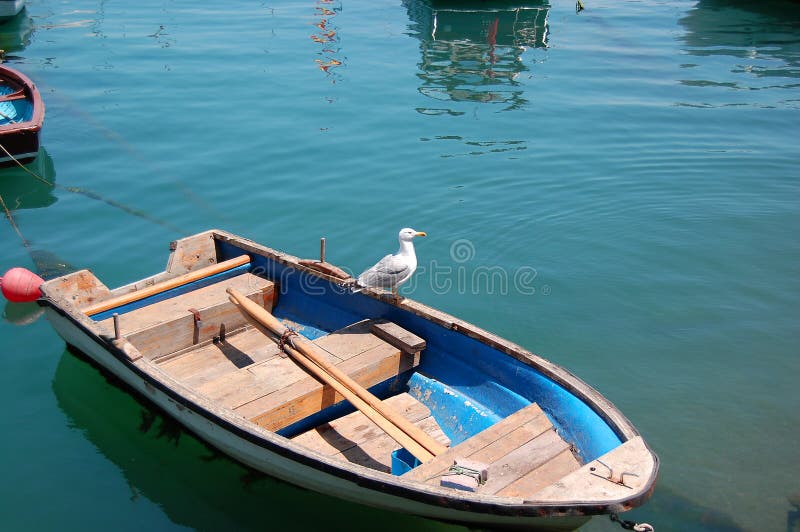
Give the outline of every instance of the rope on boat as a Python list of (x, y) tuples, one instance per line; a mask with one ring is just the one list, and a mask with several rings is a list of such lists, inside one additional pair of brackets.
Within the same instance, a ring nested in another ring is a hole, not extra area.
[(3, 199), (2, 195), (0, 195), (0, 203), (12, 227), (20, 238), (23, 244), (26, 249), (30, 247), (29, 243), (22, 234), (15, 222), (11, 213)]
[(293, 349), (297, 350), (297, 349), (291, 337), (299, 335), (296, 331), (288, 327), (286, 329), (280, 337), (278, 345), (280, 350), (283, 352), (286, 350), (285, 347), (287, 344)]
[(480, 470), (453, 464), (455, 465), (450, 466), (448, 470), (440, 474), (434, 475), (428, 478), (426, 482), (439, 477), (458, 475), (464, 475), (475, 479), (480, 486), (486, 482)]
[(611, 521), (617, 522), (623, 529), (629, 530), (633, 530), (636, 532), (654, 532), (654, 527), (647, 523), (637, 523), (633, 521), (620, 519), (616, 512), (609, 515)]

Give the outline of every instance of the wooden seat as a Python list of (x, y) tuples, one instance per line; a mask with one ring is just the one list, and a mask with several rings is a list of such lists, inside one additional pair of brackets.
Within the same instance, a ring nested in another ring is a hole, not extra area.
[[(321, 453), (337, 459), (361, 465), (387, 473), (391, 471), (391, 452), (402, 447), (362, 413), (357, 411), (291, 438), (296, 442)], [(449, 438), (444, 434), (427, 407), (407, 393), (403, 393), (384, 400), (384, 404), (402, 415), (436, 440), (446, 446), (450, 443)]]
[(465, 460), (488, 465), (486, 483), (477, 488), (478, 493), (514, 497), (525, 497), (556, 481), (582, 466), (571, 451), (570, 445), (557, 434), (552, 424), (538, 405), (533, 403), (508, 417), (403, 475), (402, 477), (439, 486), (443, 476), (457, 460)]
[[(271, 311), (274, 297), (274, 284), (268, 280), (249, 273), (244, 273), (223, 282), (213, 284), (127, 312), (119, 317), (121, 333), (146, 357), (156, 359), (178, 352), (191, 346), (201, 344), (219, 336), (223, 325), (226, 335), (246, 326), (247, 321), (230, 301), (225, 290), (229, 287), (235, 288)], [(114, 333), (112, 317), (99, 322), (105, 334), (111, 337)]]
[[(162, 369), (187, 385), (246, 418), (270, 430), (279, 430), (318, 412), (343, 400), (333, 389), (310, 376), (291, 359), (283, 356), (277, 345), (255, 329), (247, 329), (237, 334), (231, 335), (224, 341), (197, 347), (159, 364)], [(416, 367), (419, 363), (421, 350), (425, 347), (424, 341), (393, 324), (377, 323), (366, 320), (314, 340), (328, 359), (357, 382), (366, 388), (382, 383)], [(379, 327), (381, 338), (372, 332)]]

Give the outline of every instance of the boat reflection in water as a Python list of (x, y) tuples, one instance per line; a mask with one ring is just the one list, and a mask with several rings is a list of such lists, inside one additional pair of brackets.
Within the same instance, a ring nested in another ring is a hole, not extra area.
[[(458, 4), (433, 0), (404, 0), (412, 25), (421, 41), (420, 91), (428, 97), (442, 101), (498, 103), (507, 105), (510, 110), (527, 103), (517, 78), (530, 69), (521, 56), (530, 48), (547, 48), (549, 3), (545, 1), (523, 3), (465, 1)], [(431, 110), (419, 109), (425, 114)]]
[[(56, 171), (53, 161), (44, 147), (40, 147), (37, 157), (23, 168), (16, 166), (0, 169), (0, 195), (5, 206), (13, 216), (13, 212), (24, 209), (35, 209), (48, 207), (58, 201), (54, 193)], [(6, 302), (2, 312), (2, 319), (16, 325), (27, 325), (34, 322), (44, 311), (37, 303), (18, 303)], [(46, 279), (61, 275), (72, 268), (47, 251), (28, 249), (36, 268), (37, 274)], [(0, 212), (0, 216), (5, 216), (5, 212)]]
[(0, 169), (0, 192), (5, 204), (10, 211), (25, 209), (32, 209), (48, 207), (57, 201), (57, 197), (53, 194), (56, 174), (53, 160), (44, 147), (40, 147), (37, 155), (34, 160), (22, 167), (16, 165)]
[[(266, 519), (275, 530), (312, 530), (318, 527), (322, 514), (334, 529), (351, 525), (355, 511), (360, 518), (377, 521), (383, 515), (381, 511), (363, 507), (292, 486), (240, 465), (198, 440), (177, 422), (109, 373), (100, 369), (82, 354), (65, 350), (59, 361), (52, 383), (52, 389), (59, 407), (68, 419), (69, 426), (80, 432), (99, 454), (116, 466), (120, 477), (108, 476), (92, 480), (107, 486), (109, 493), (118, 493), (120, 481), (130, 488), (129, 507), (117, 510), (132, 515), (142, 511), (144, 501), (154, 501), (172, 523), (199, 530), (255, 530), (263, 527)], [(394, 522), (381, 526), (384, 532), (402, 531), (427, 522), (403, 516), (393, 516)]]
[(13, 58), (12, 54), (27, 47), (34, 29), (34, 24), (25, 7), (21, 11), (15, 15), (6, 19), (0, 18), (0, 50), (4, 50), (6, 59)]

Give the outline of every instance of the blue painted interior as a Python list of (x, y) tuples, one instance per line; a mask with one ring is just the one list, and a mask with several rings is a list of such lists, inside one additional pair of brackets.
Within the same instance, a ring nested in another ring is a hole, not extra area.
[[(585, 461), (590, 461), (618, 446), (622, 440), (599, 414), (582, 400), (551, 379), (506, 354), (457, 332), (446, 329), (411, 313), (359, 293), (352, 293), (333, 283), (297, 271), (269, 259), (253, 256), (253, 272), (262, 274), (279, 284), (280, 300), (274, 311), (276, 316), (293, 320), (317, 332), (336, 330), (366, 318), (389, 320), (425, 339), (427, 344), (420, 366), (405, 384), (408, 390), (430, 408), (438, 423), (453, 442), (457, 443), (534, 401), (543, 409), (563, 438), (574, 445)], [(293, 433), (324, 419), (332, 419), (335, 410), (327, 410), (310, 419), (283, 430), (285, 434)], [(219, 248), (223, 260), (240, 255), (242, 250), (221, 241)], [(386, 390), (378, 388), (376, 395), (386, 394)]]
[[(10, 101), (0, 102), (0, 125), (30, 120), (33, 112), (33, 106), (31, 101), (24, 99)], [(14, 92), (14, 88), (7, 85), (0, 85), (0, 96), (10, 94)]]

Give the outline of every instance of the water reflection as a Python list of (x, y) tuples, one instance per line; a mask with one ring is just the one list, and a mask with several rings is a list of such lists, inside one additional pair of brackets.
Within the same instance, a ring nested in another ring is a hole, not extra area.
[[(58, 363), (52, 385), (58, 405), (69, 421), (69, 427), (80, 432), (97, 451), (116, 466), (120, 476), (112, 475), (97, 480), (110, 488), (108, 504), (118, 503), (113, 511), (120, 519), (142, 516), (142, 508), (137, 504), (143, 499), (154, 502), (173, 524), (199, 530), (261, 530), (267, 522), (270, 528), (277, 530), (316, 530), (323, 525), (333, 529), (370, 530), (375, 527), (352, 523), (381, 523), (382, 532), (399, 532), (412, 529), (422, 532), (427, 530), (446, 531), (448, 526), (400, 514), (391, 514), (389, 521), (385, 511), (369, 508), (289, 485), (243, 466), (201, 442), (170, 417), (111, 375), (99, 369), (82, 354), (65, 351)], [(118, 481), (127, 483), (131, 505), (119, 505), (119, 499), (114, 499)], [(81, 496), (80, 487), (68, 495), (74, 499)]]
[[(732, 0), (701, 0), (678, 21), (687, 31), (682, 37), (686, 53), (692, 56), (716, 59), (683, 63), (682, 68), (692, 76), (680, 81), (683, 85), (696, 87), (717, 87), (731, 91), (797, 88), (800, 84), (800, 34), (796, 31), (800, 23), (800, 11), (793, 2), (747, 2)], [(781, 94), (775, 92), (768, 98), (762, 94), (758, 96), (760, 106), (772, 106), (788, 103), (781, 100)], [(721, 101), (722, 105), (743, 105), (741, 100)]]
[(16, 166), (7, 167), (0, 170), (0, 194), (9, 210), (14, 211), (22, 209), (31, 209), (48, 207), (57, 201), (57, 197), (53, 194), (56, 174), (53, 160), (44, 147), (40, 147), (37, 157), (23, 168)]
[[(547, 48), (549, 3), (543, 1), (520, 4), (516, 3), (471, 1), (454, 4), (438, 0), (403, 0), (413, 27), (421, 42), (420, 92), (429, 98), (443, 102), (472, 102), (502, 104), (507, 109), (519, 108), (525, 104), (524, 91), (518, 81), (519, 75), (529, 70), (522, 56), (529, 48)], [(427, 107), (417, 109), (422, 114), (465, 114), (454, 108)]]
[(9, 19), (0, 22), (0, 50), (4, 50), (6, 59), (14, 58), (13, 53), (24, 49), (29, 43), (34, 27), (33, 21), (27, 12), (27, 8), (23, 8), (17, 15)]
[(316, 31), (310, 36), (311, 40), (318, 44), (320, 48), (315, 61), (319, 69), (325, 73), (331, 82), (335, 83), (340, 80), (340, 76), (336, 70), (345, 62), (341, 56), (339, 29), (335, 22), (335, 17), (341, 12), (342, 8), (340, 0), (317, 0), (314, 10)]

